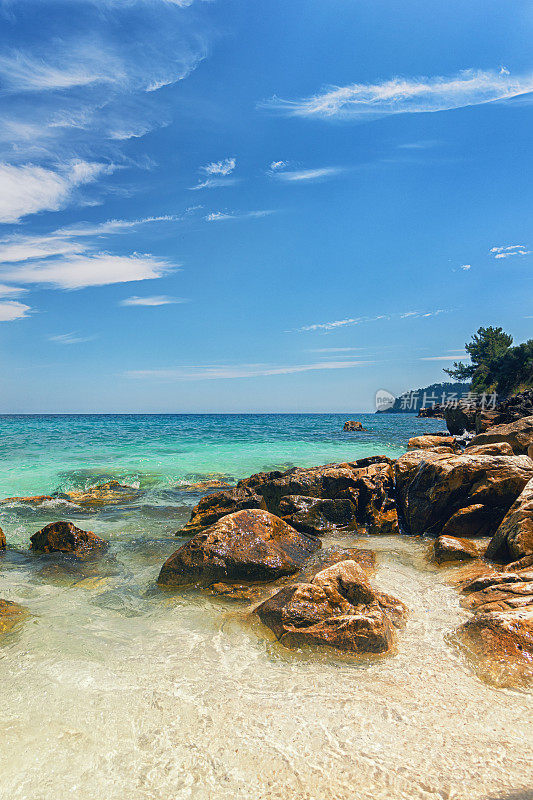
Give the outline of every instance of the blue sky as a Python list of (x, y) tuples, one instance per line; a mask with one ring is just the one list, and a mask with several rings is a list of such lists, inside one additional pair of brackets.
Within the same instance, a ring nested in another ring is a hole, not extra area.
[(532, 335), (531, 133), (533, 120), (533, 8), (529, 2), (381, 0), (211, 0), (0, 0), (0, 412), (372, 411), (375, 391), (381, 388), (397, 393), (445, 378), (441, 369), (462, 353), (465, 342), (480, 325), (500, 324), (520, 342)]

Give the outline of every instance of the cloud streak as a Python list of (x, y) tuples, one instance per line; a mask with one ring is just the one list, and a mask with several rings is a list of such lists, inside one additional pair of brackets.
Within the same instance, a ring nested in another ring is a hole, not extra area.
[(219, 222), (243, 219), (256, 219), (265, 217), (275, 213), (273, 210), (257, 210), (259, 211), (254, 211), (242, 213), (236, 212), (212, 212), (205, 217), (205, 220), (209, 222)]
[(505, 259), (514, 256), (526, 256), (531, 254), (531, 251), (527, 250), (525, 245), (512, 245), (510, 246), (500, 246), (491, 248), (490, 252), (494, 257), (496, 259)]
[(354, 326), (366, 323), (384, 320), (415, 318), (429, 318), (446, 312), (443, 308), (428, 312), (418, 311), (411, 311), (399, 313), (378, 315), (373, 317), (366, 316), (354, 318), (348, 318), (326, 322), (314, 323), (300, 327), (296, 332), (304, 332), (323, 331), (328, 332), (338, 328)]
[(342, 173), (344, 170), (338, 167), (327, 167), (323, 168), (294, 170), (274, 171), (270, 173), (272, 177), (281, 182), (293, 183), (319, 181), (335, 177)]
[(85, 336), (81, 336), (76, 333), (66, 333), (64, 334), (52, 335), (48, 337), (49, 341), (53, 342), (57, 344), (66, 345), (72, 345), (76, 344), (83, 343), (95, 340), (98, 337), (95, 335)]
[(307, 118), (368, 120), (394, 114), (440, 112), (497, 101), (501, 101), (524, 95), (533, 91), (533, 74), (513, 77), (506, 70), (494, 71), (469, 69), (451, 77), (431, 77), (405, 78), (397, 77), (378, 83), (360, 84), (356, 83), (345, 86), (331, 86), (312, 96), (296, 100), (285, 100), (275, 97), (261, 105), (290, 115)]
[(186, 299), (173, 297), (165, 295), (157, 295), (155, 296), (134, 296), (124, 299), (119, 302), (119, 305), (130, 307), (157, 307), (165, 305), (187, 303)]
[(125, 373), (127, 377), (139, 379), (151, 379), (167, 381), (186, 381), (232, 379), (262, 377), (326, 370), (346, 369), (358, 367), (373, 363), (369, 361), (332, 361), (307, 364), (285, 365), (252, 364), (230, 365), (183, 366), (167, 368), (129, 371)]

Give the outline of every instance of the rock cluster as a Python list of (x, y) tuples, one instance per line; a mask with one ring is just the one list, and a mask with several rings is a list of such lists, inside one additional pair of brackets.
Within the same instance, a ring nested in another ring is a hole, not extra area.
[(359, 421), (350, 420), (344, 423), (343, 430), (345, 432), (352, 432), (363, 431), (365, 430), (361, 422)]

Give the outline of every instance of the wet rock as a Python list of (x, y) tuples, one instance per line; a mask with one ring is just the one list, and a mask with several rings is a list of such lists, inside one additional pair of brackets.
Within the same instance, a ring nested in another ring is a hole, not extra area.
[(450, 536), (442, 535), (435, 540), (434, 545), (434, 561), (439, 564), (476, 559), (482, 554), (483, 549), (469, 539), (462, 539)]
[(213, 477), (214, 478), (209, 478), (189, 484), (188, 485), (179, 487), (182, 492), (197, 492), (201, 493), (209, 491), (213, 489), (231, 489), (231, 484), (223, 478), (219, 478)]
[(48, 525), (30, 537), (32, 550), (48, 554), (53, 552), (68, 554), (82, 559), (98, 555), (107, 549), (108, 543), (92, 532), (81, 530), (71, 523), (64, 521), (59, 521)]
[(527, 454), (529, 446), (533, 444), (533, 416), (528, 416), (507, 424), (501, 424), (490, 427), (483, 433), (478, 434), (472, 441), (471, 445), (491, 444), (497, 442), (507, 442), (512, 448), (514, 453), (517, 455)]
[(0, 634), (4, 634), (10, 631), (24, 619), (29, 613), (27, 609), (13, 602), (2, 599), (0, 599)]
[(533, 606), (529, 605), (511, 611), (479, 613), (459, 628), (457, 633), (458, 639), (473, 660), (477, 672), (486, 680), (499, 686), (507, 687), (527, 684), (533, 680)]
[(322, 546), (319, 540), (300, 533), (279, 518), (263, 510), (249, 509), (224, 516), (213, 525), (197, 534), (173, 554), (163, 565), (158, 580), (160, 586), (174, 586), (197, 583), (204, 585), (227, 581), (271, 581), (285, 575), (294, 574), (308, 557)]
[(412, 451), (399, 458), (396, 464), (396, 490), (408, 532), (419, 535), (425, 534), (439, 536), (448, 520), (461, 509), (477, 505), (486, 506), (489, 523), (493, 512), (493, 527), (487, 531), (487, 535), (493, 535), (501, 519), (521, 492), (526, 484), (533, 476), (533, 462), (524, 456), (451, 455), (433, 454), (429, 451)]
[(343, 430), (345, 432), (352, 432), (363, 431), (365, 430), (361, 422), (359, 421), (350, 420), (344, 423)]
[(281, 498), (279, 505), (279, 510), (281, 518), (297, 530), (304, 533), (319, 536), (334, 532), (336, 530), (357, 530), (357, 506), (349, 499), (324, 499), (294, 495), (289, 495)]
[(450, 451), (460, 452), (460, 447), (456, 445), (454, 436), (428, 435), (421, 435), (409, 439), (408, 444), (408, 450), (423, 449), (430, 449), (444, 447), (450, 448)]
[(55, 497), (51, 495), (42, 495), (38, 496), (17, 496), (5, 498), (0, 501), (1, 504), (15, 504), (22, 503), (30, 505), (38, 505), (44, 502), (51, 501), (55, 499)]
[(394, 640), (394, 626), (400, 624), (407, 610), (399, 601), (377, 592), (373, 589), (362, 569), (354, 561), (343, 561), (317, 573), (310, 583), (297, 583), (286, 586), (259, 606), (256, 611), (261, 621), (273, 631), (282, 644), (290, 647), (308, 643), (320, 644), (355, 653), (383, 653), (390, 649)]
[(181, 536), (194, 534), (216, 522), (224, 516), (246, 509), (261, 509), (266, 510), (266, 503), (262, 496), (245, 487), (240, 487), (216, 493), (203, 498), (193, 510), (189, 522), (176, 535)]
[(514, 455), (511, 445), (506, 442), (495, 442), (489, 444), (471, 445), (467, 446), (464, 451), (466, 454), (479, 455), (505, 455), (510, 456)]
[(495, 529), (503, 519), (505, 515), (505, 508), (497, 508), (479, 503), (470, 505), (460, 509), (451, 516), (442, 528), (442, 535), (458, 537), (487, 537), (491, 536)]
[(533, 604), (533, 570), (525, 569), (510, 573), (498, 573), (479, 578), (463, 586), (462, 592), (468, 596), (461, 603), (463, 607), (471, 611), (480, 612), (507, 611)]
[(533, 477), (525, 486), (522, 492), (511, 507), (495, 533), (487, 549), (487, 558), (498, 562), (507, 563), (519, 560), (533, 555)]
[(7, 546), (6, 538), (4, 533), (2, 529), (0, 527), (0, 550), (5, 550)]

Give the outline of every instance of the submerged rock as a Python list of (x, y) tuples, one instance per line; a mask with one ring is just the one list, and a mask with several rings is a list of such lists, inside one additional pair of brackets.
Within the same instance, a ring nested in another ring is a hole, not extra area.
[(65, 492), (59, 495), (78, 505), (90, 506), (109, 505), (131, 501), (139, 497), (139, 491), (131, 486), (122, 484), (115, 480), (111, 480), (83, 490), (73, 490)]
[(506, 442), (511, 446), (515, 455), (527, 454), (529, 446), (533, 444), (533, 416), (527, 416), (510, 423), (495, 425), (489, 428), (484, 432), (479, 434), (472, 440), (471, 445), (491, 444), (497, 442)]
[(70, 522), (60, 521), (47, 525), (30, 538), (32, 549), (47, 554), (56, 552), (68, 554), (80, 558), (86, 558), (99, 554), (107, 549), (108, 543), (90, 531), (85, 531), (78, 528)]
[(281, 519), (264, 510), (250, 509), (227, 515), (210, 527), (197, 534), (173, 554), (163, 565), (158, 580), (160, 586), (175, 586), (198, 583), (204, 585), (225, 581), (271, 581), (285, 575), (294, 574), (308, 557), (321, 547), (320, 540), (307, 536), (297, 531)]
[(345, 432), (349, 432), (364, 431), (363, 424), (359, 421), (350, 420), (344, 423), (343, 430)]
[(483, 549), (471, 540), (442, 535), (435, 540), (433, 548), (435, 562), (439, 564), (476, 559), (482, 554)]
[(533, 680), (533, 606), (529, 605), (511, 611), (479, 613), (459, 628), (457, 632), (458, 640), (473, 658), (476, 671), (486, 680), (501, 686), (514, 686), (529, 683)]
[[(397, 495), (408, 531), (413, 534), (440, 535), (447, 522), (460, 510), (470, 508), (470, 517), (473, 527), (477, 525), (481, 516), (486, 521), (484, 535), (493, 535), (501, 520), (527, 483), (533, 476), (533, 462), (525, 456), (492, 456), (471, 454), (451, 455), (436, 454), (429, 451), (411, 451), (397, 460), (395, 469)], [(486, 511), (471, 508), (478, 505), (485, 506)]]
[(13, 602), (2, 599), (0, 599), (0, 635), (10, 631), (26, 617), (29, 613), (27, 609)]
[(379, 593), (373, 589), (364, 572), (356, 562), (348, 560), (340, 562), (319, 572), (309, 583), (297, 583), (286, 586), (259, 606), (256, 611), (261, 621), (271, 629), (282, 644), (290, 647), (306, 643), (320, 644), (355, 653), (383, 653), (390, 649), (394, 640), (394, 625), (400, 625), (406, 613), (406, 607), (395, 599)]
[(525, 486), (519, 496), (511, 507), (495, 533), (487, 549), (487, 558), (499, 562), (507, 563), (520, 560), (533, 554), (533, 477)]

